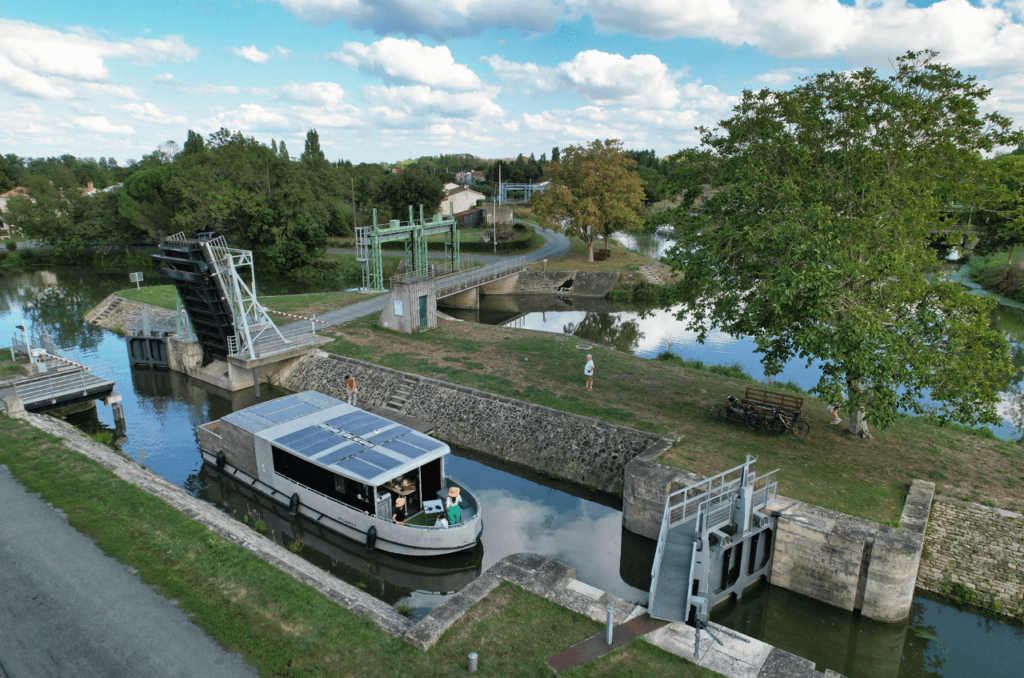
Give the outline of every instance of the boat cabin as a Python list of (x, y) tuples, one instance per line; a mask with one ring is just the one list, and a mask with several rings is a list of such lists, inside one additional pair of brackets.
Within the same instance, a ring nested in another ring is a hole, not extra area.
[[(395, 422), (313, 391), (286, 396), (227, 415), (200, 427), (200, 444), (204, 458), (237, 477), (250, 477), (252, 486), (282, 503), (301, 504), (301, 512), (322, 522), (325, 518), (338, 525), (327, 525), (355, 539), (363, 539), (372, 526), (383, 539), (382, 549), (408, 553), (441, 548), (445, 552), (467, 548), (464, 538), (473, 537), (468, 546), (474, 545), (480, 531), (479, 504), (468, 488), (445, 474), (444, 457), (451, 452), (448, 444)], [(435, 530), (436, 518), (442, 514), (444, 500), (453, 487), (460, 488), (462, 520), (441, 539), (403, 533), (392, 521), (397, 499), (404, 498), (407, 526)], [(387, 547), (396, 538), (409, 544)], [(460, 541), (455, 532), (468, 532)], [(473, 523), (473, 529), (460, 529)]]

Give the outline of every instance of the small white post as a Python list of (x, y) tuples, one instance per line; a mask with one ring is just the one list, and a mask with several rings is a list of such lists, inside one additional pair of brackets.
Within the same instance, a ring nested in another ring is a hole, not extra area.
[(611, 645), (613, 641), (614, 613), (615, 609), (608, 606), (607, 612), (606, 644)]
[(476, 652), (472, 652), (468, 654), (468, 673), (475, 673), (478, 667), (478, 656)]

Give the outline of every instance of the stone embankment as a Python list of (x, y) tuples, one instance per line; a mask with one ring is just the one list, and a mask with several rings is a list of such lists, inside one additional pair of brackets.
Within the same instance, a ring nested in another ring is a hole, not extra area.
[(133, 313), (141, 313), (146, 304), (123, 298), (114, 293), (107, 297), (90, 311), (85, 317), (86, 322), (111, 331), (125, 330), (128, 326), (130, 317)]
[(925, 540), (925, 552), (922, 559), (918, 583), (921, 588), (985, 608), (991, 611), (1024, 620), (1024, 515), (945, 497), (935, 497)]
[(619, 277), (619, 272), (587, 272), (563, 270), (559, 271), (525, 271), (479, 287), (482, 295), (547, 295), (556, 294), (566, 296), (603, 297), (614, 287)]
[(359, 360), (315, 350), (274, 374), (274, 382), (293, 391), (313, 390), (342, 399), (344, 375), (352, 374), (359, 384), (360, 403), (377, 408), (385, 408), (404, 381), (412, 387), (397, 412), (434, 424), (437, 438), (614, 494), (622, 491), (624, 466), (663, 437), (657, 434), (617, 425), (466, 387), (402, 372)]

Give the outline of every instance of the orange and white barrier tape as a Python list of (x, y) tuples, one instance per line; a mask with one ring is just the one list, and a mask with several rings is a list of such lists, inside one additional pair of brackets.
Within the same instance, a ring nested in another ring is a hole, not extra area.
[(329, 323), (325, 321), (319, 320), (312, 318), (299, 315), (282, 312), (275, 311), (270, 309), (265, 309), (268, 313), (272, 313), (288, 317), (306, 320), (323, 324), (327, 325)]

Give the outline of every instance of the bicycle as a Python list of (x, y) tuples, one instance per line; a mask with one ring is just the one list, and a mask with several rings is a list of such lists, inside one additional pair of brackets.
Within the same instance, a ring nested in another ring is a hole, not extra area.
[(781, 411), (776, 411), (772, 417), (764, 420), (761, 425), (761, 430), (765, 435), (772, 436), (783, 434), (787, 431), (792, 432), (795, 437), (802, 438), (808, 435), (810, 428), (809, 422), (804, 418), (796, 419), (797, 414), (787, 415)]

